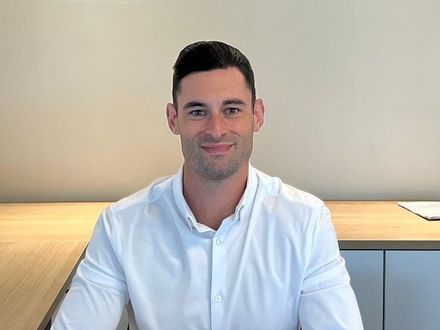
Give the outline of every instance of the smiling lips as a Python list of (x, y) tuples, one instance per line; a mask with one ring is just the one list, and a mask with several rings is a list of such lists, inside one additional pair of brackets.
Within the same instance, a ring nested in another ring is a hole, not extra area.
[(208, 154), (209, 155), (224, 155), (228, 153), (231, 149), (233, 144), (229, 143), (217, 143), (213, 144), (202, 144), (201, 146)]

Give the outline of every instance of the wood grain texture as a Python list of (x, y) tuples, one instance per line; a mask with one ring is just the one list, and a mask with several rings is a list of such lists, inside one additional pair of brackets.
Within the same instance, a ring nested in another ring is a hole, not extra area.
[(67, 288), (86, 247), (100, 212), (108, 203), (12, 203), (0, 205), (0, 329), (44, 329)]
[(5, 203), (0, 205), (0, 242), (47, 241), (56, 241), (77, 240), (88, 241), (100, 212), (108, 203)]
[(86, 245), (84, 241), (58, 242), (0, 242), (0, 272), (1, 276), (0, 295), (0, 329), (36, 329), (44, 327), (50, 319), (51, 313), (55, 308), (57, 303), (61, 298), (70, 275), (78, 262)]
[(396, 201), (327, 201), (326, 204), (331, 211), (332, 215), (332, 220), (334, 224), (341, 249), (440, 249), (440, 221), (428, 221), (419, 216), (412, 213), (399, 206)]

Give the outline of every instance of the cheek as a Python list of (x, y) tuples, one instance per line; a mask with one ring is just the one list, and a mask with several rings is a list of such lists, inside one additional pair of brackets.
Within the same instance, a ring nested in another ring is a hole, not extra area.
[(180, 136), (182, 152), (185, 154), (189, 154), (194, 152), (194, 150), (198, 148), (198, 141), (197, 137), (192, 136), (188, 136), (183, 133), (181, 133)]
[(194, 138), (195, 137), (202, 132), (203, 132), (204, 127), (203, 125), (203, 121), (181, 121), (183, 122), (179, 122), (180, 132), (180, 134), (188, 139)]
[(252, 121), (247, 121), (243, 122), (238, 122), (232, 126), (231, 127), (231, 132), (237, 135), (241, 136), (246, 137), (253, 134), (254, 130), (254, 126)]

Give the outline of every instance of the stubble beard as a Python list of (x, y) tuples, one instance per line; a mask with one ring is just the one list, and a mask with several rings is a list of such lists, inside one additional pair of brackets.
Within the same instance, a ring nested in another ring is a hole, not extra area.
[(200, 146), (202, 142), (198, 141), (195, 142), (191, 140), (181, 138), (182, 149), (185, 159), (185, 163), (189, 166), (202, 177), (208, 181), (215, 182), (225, 180), (233, 175), (242, 167), (243, 163), (248, 162), (251, 154), (253, 140), (252, 142), (252, 137), (247, 137), (240, 141), (228, 141), (228, 143), (233, 143), (232, 149), (228, 155), (215, 155), (209, 156)]

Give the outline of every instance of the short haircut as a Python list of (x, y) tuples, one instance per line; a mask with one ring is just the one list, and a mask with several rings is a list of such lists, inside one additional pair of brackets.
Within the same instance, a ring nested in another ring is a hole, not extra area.
[(220, 41), (199, 41), (186, 46), (180, 53), (173, 68), (174, 70), (172, 92), (173, 102), (177, 111), (177, 96), (180, 90), (180, 81), (186, 76), (194, 72), (209, 71), (215, 69), (225, 69), (231, 67), (237, 68), (243, 75), (252, 95), (252, 105), (255, 105), (256, 93), (254, 75), (250, 62), (238, 49)]

